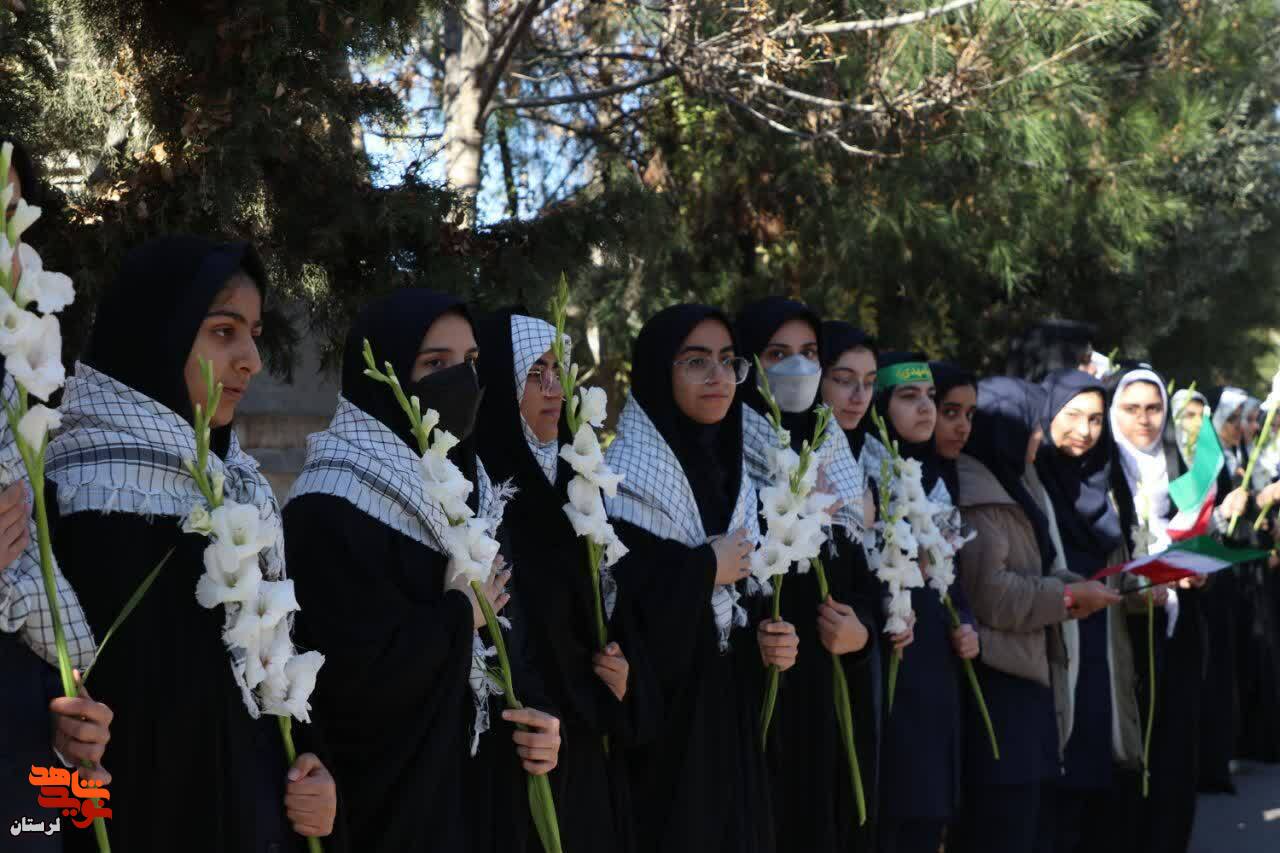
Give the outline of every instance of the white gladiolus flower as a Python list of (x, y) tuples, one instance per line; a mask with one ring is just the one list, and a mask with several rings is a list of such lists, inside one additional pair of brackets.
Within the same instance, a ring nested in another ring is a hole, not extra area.
[(1271, 411), (1280, 401), (1280, 369), (1273, 377), (1270, 391), (1266, 399), (1262, 404), (1262, 408), (1267, 411)]
[(829, 509), (837, 503), (838, 498), (834, 495), (828, 493), (815, 491), (809, 493), (805, 501), (802, 511), (805, 515), (815, 516), (820, 515), (824, 517), (824, 524), (830, 524), (832, 516)]
[[(420, 467), (423, 479), (424, 490), (428, 498), (439, 505), (451, 520), (470, 518), (474, 513), (466, 502), (473, 489), (473, 484), (467, 480), (458, 467), (442, 453), (437, 453), (434, 445), (431, 450), (421, 458)], [(453, 438), (446, 431), (441, 434)]]
[(318, 672), (326, 659), (320, 652), (310, 651), (290, 658), (284, 668), (285, 690), (281, 692), (274, 690), (264, 695), (266, 713), (281, 716), (291, 716), (301, 722), (310, 723), (309, 713), (310, 709), (309, 698), (314, 690)]
[(789, 480), (790, 476), (799, 468), (800, 456), (788, 446), (770, 448), (767, 453), (768, 469), (776, 482)]
[(283, 620), (272, 629), (262, 632), (252, 639), (250, 647), (246, 648), (247, 652), (245, 678), (251, 688), (261, 687), (261, 693), (283, 696), (287, 690), (286, 665), (294, 654), (294, 648), (290, 635), (290, 626), (287, 620)]
[[(12, 246), (9, 242), (6, 234), (0, 231), (0, 269), (7, 273), (11, 271), (12, 261), (14, 251)], [(11, 185), (5, 187), (5, 192), (11, 192)], [(7, 203), (0, 206), (7, 210)]]
[(606, 545), (604, 557), (604, 565), (609, 566), (613, 566), (627, 554), (629, 550), (610, 526), (609, 531), (611, 535), (611, 540)]
[(609, 497), (615, 497), (617, 493), (617, 488), (624, 478), (621, 474), (616, 473), (603, 461), (592, 471), (584, 475), (587, 480)]
[(12, 243), (17, 243), (20, 239), (22, 234), (33, 224), (37, 221), (41, 214), (41, 207), (30, 205), (25, 199), (20, 198), (13, 214), (8, 221), (7, 233)]
[(777, 539), (780, 544), (792, 552), (794, 561), (808, 561), (819, 555), (821, 546), (826, 538), (819, 521), (811, 517), (803, 517), (784, 531), (780, 533)]
[(35, 405), (20, 419), (17, 431), (27, 446), (38, 452), (42, 446), (47, 433), (57, 428), (61, 422), (61, 414), (55, 409), (51, 409), (41, 405)]
[(22, 309), (4, 290), (0, 288), (0, 355), (7, 357), (20, 351), (24, 351), (32, 347), (39, 332), (37, 325), (38, 319), (34, 313)]
[(265, 581), (259, 584), (255, 599), (244, 603), (232, 628), (227, 631), (225, 639), (229, 644), (249, 648), (259, 634), (272, 630), (290, 613), (300, 609), (296, 599), (293, 579), (277, 581)]
[(204, 560), (206, 571), (199, 579), (196, 590), (196, 598), (203, 608), (211, 608), (221, 604), (251, 601), (256, 597), (258, 587), (263, 580), (256, 553), (250, 557), (242, 557), (234, 546), (214, 541), (204, 550)]
[(22, 271), (17, 290), (17, 302), (25, 307), (34, 301), (40, 312), (46, 314), (60, 311), (69, 305), (74, 301), (75, 293), (71, 279), (65, 274), (44, 270), (40, 256), (33, 247), (23, 243), (18, 248)]
[[(422, 416), (422, 425), (429, 436), (440, 422), (440, 416), (437, 410), (432, 409), (428, 409)], [(416, 396), (411, 399), (417, 399)]]
[(450, 432), (440, 429), (435, 429), (431, 434), (431, 440), (428, 453), (442, 459), (446, 458), (449, 451), (459, 444), (460, 440)]
[(278, 522), (262, 518), (259, 508), (252, 504), (243, 504), (232, 501), (227, 501), (211, 513), (212, 534), (216, 543), (221, 546), (234, 548), (237, 554), (243, 559), (253, 558), (255, 563), (259, 553), (272, 547), (278, 539)]
[(786, 574), (790, 567), (796, 560), (795, 555), (789, 547), (770, 536), (765, 542), (763, 546), (752, 553), (750, 561), (750, 569), (753, 576), (762, 583), (774, 577)]
[(607, 393), (603, 388), (595, 387), (581, 388), (578, 393), (579, 399), (579, 407), (578, 412), (583, 422), (597, 429), (603, 427), (607, 412)]
[(605, 511), (603, 502), (599, 488), (582, 476), (575, 476), (570, 482), (567, 490), (570, 503), (566, 510), (571, 509), (582, 515), (593, 516), (603, 516)]
[(202, 503), (196, 503), (184, 521), (182, 529), (184, 533), (194, 533), (205, 536), (212, 535), (212, 517)]
[(498, 554), (500, 544), (488, 534), (489, 524), (487, 520), (471, 518), (460, 524), (450, 527), (446, 532), (451, 559), (448, 570), (450, 580), (461, 577), (468, 582), (475, 580), (486, 582), (489, 578), (493, 563)]
[(12, 353), (6, 353), (6, 367), (15, 380), (37, 398), (46, 401), (65, 383), (65, 369), (61, 360), (61, 334), (57, 316), (45, 315), (36, 320), (26, 347), (20, 347)]
[[(0, 192), (0, 209), (7, 211), (9, 205), (12, 200), (15, 190), (14, 184), (6, 182)], [(7, 174), (4, 178), (7, 182)]]
[(576, 474), (587, 476), (591, 475), (604, 463), (603, 454), (596, 436), (590, 425), (583, 423), (574, 437), (573, 444), (564, 446), (560, 450), (560, 457), (570, 464)]
[(788, 528), (798, 520), (803, 508), (803, 501), (791, 491), (789, 485), (775, 485), (762, 488), (759, 493), (762, 506), (761, 513), (765, 520), (770, 534), (776, 529), (780, 532)]

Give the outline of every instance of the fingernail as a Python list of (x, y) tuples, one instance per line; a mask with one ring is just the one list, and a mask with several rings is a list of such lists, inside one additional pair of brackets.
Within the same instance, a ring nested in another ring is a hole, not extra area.
[(289, 781), (294, 782), (298, 781), (302, 775), (298, 769), (294, 768), (289, 770), (288, 775)]

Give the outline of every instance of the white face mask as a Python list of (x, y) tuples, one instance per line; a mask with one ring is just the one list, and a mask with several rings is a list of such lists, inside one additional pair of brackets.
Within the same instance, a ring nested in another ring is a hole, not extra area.
[(798, 353), (784, 359), (766, 370), (766, 373), (772, 393), (781, 411), (789, 413), (798, 413), (806, 411), (814, 405), (821, 381), (821, 370), (817, 362)]

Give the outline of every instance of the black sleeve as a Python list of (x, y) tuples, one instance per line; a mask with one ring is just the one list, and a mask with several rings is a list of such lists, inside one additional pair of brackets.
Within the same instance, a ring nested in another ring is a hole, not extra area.
[(685, 684), (694, 666), (694, 653), (699, 645), (700, 634), (712, 629), (708, 624), (714, 617), (710, 603), (716, 577), (716, 557), (711, 545), (688, 547), (678, 542), (661, 538), (631, 524), (615, 521), (614, 528), (630, 552), (613, 567), (619, 588), (620, 607), (625, 603), (644, 645), (647, 662), (663, 690), (678, 689)]
[[(347, 714), (363, 717), (368, 725), (380, 726), (382, 720), (412, 712), (428, 696), (443, 690), (460, 693), (466, 690), (471, 658), (472, 608), (464, 592), (443, 589), (444, 557), (401, 537), (333, 495), (307, 495), (291, 501), (283, 511), (287, 561), (300, 606), (299, 642), (326, 654), (326, 664), (316, 689)], [(422, 561), (423, 565), (404, 566), (407, 557)]]

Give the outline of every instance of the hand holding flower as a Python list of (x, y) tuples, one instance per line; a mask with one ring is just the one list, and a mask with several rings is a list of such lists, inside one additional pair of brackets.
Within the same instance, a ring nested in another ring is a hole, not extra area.
[(512, 735), (524, 769), (530, 776), (542, 776), (548, 774), (557, 766), (559, 749), (561, 744), (559, 719), (544, 712), (530, 708), (504, 710), (503, 719), (521, 726)]
[(29, 528), (30, 507), (26, 499), (26, 491), (23, 483), (16, 482), (4, 489), (0, 494), (0, 571), (13, 564), (30, 543)]
[(907, 626), (905, 630), (900, 632), (891, 634), (890, 637), (895, 654), (901, 655), (907, 647), (913, 643), (914, 639), (914, 633), (915, 615), (913, 611), (906, 620)]
[(109, 707), (94, 700), (80, 681), (79, 670), (74, 672), (80, 695), (74, 698), (64, 696), (53, 699), (49, 705), (53, 721), (53, 746), (64, 759), (79, 767), (81, 778), (107, 785), (111, 780), (111, 774), (99, 765), (111, 736), (109, 729), (114, 714)]
[(779, 671), (786, 671), (794, 665), (797, 659), (799, 640), (793, 625), (783, 621), (767, 620), (760, 623), (757, 630), (757, 639), (763, 661), (766, 666), (776, 666)]
[(593, 656), (593, 671), (610, 690), (619, 702), (625, 698), (629, 674), (629, 664), (617, 642), (610, 642), (603, 651), (596, 652)]
[[(502, 557), (495, 561), (495, 570), (488, 579), (480, 584), (481, 589), (494, 613), (499, 613), (510, 599), (510, 595), (504, 590), (511, 576), (511, 571), (503, 569)], [(457, 589), (466, 595), (471, 605), (473, 618), (473, 628), (478, 630), (486, 626), (486, 619), (482, 609), (475, 595), (474, 589), (464, 575), (458, 574), (448, 582), (449, 589)]]
[(334, 779), (317, 756), (310, 752), (299, 755), (288, 772), (285, 799), (287, 815), (295, 832), (305, 837), (324, 837), (332, 834), (337, 807), (336, 786)]
[(715, 581), (716, 585), (732, 585), (748, 576), (750, 569), (750, 558), (753, 547), (746, 529), (740, 529), (713, 541), (712, 547), (716, 557), (717, 565)]
[(970, 660), (978, 656), (980, 649), (978, 634), (971, 624), (963, 623), (952, 631), (951, 638), (952, 645), (956, 655), (964, 660)]
[(833, 654), (841, 655), (859, 651), (865, 647), (869, 638), (869, 633), (851, 607), (829, 596), (818, 605), (818, 629), (819, 637), (825, 649)]

